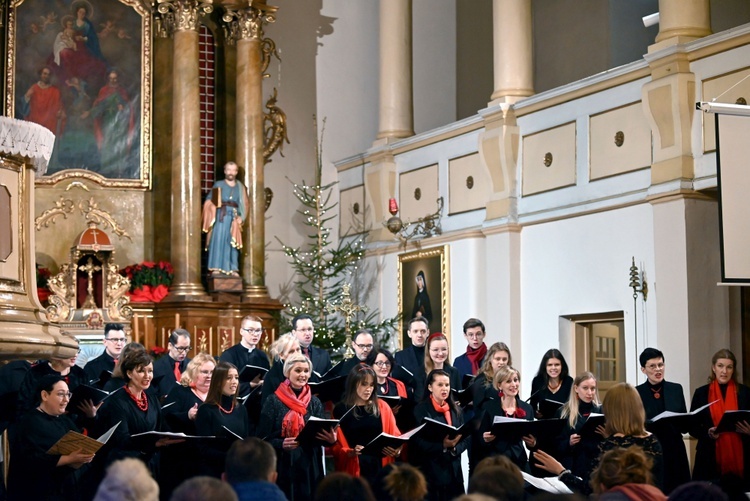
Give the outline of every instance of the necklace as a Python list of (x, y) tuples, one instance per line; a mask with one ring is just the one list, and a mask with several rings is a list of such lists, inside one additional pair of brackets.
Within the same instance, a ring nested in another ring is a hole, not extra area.
[(220, 411), (226, 414), (231, 414), (233, 411), (235, 404), (234, 400), (233, 399), (232, 404), (229, 410), (224, 409), (221, 405), (222, 404), (218, 404)]
[(650, 388), (653, 393), (653, 397), (658, 400), (659, 399), (661, 398), (661, 392), (662, 386), (657, 387), (659, 388)]
[(550, 381), (548, 381), (548, 389), (553, 392), (555, 392), (561, 385), (561, 381), (558, 381), (558, 384), (554, 386), (552, 385)]
[(137, 397), (130, 389), (126, 384), (124, 387), (126, 392), (129, 396), (136, 404), (139, 409), (144, 412), (148, 410), (148, 400), (145, 392), (141, 391), (141, 398)]

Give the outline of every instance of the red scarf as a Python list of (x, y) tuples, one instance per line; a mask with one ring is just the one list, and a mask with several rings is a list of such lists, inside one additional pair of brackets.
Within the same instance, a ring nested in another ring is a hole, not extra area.
[(284, 417), (282, 421), (281, 432), (282, 437), (294, 438), (298, 436), (304, 426), (304, 416), (307, 412), (307, 408), (311, 400), (312, 395), (308, 385), (304, 386), (299, 396), (297, 396), (291, 387), (290, 381), (287, 379), (276, 389), (275, 394), (279, 399), (289, 410)]
[[(715, 445), (715, 450), (717, 465), (720, 474), (734, 474), (742, 478), (744, 472), (743, 444), (738, 434), (734, 432), (720, 433)], [(726, 389), (726, 397), (722, 398), (721, 390), (717, 379), (709, 384), (708, 402), (719, 401), (709, 407), (714, 427), (718, 425), (726, 410), (738, 410), (737, 388), (734, 380), (730, 380)]]
[(448, 400), (444, 401), (442, 405), (438, 404), (432, 395), (430, 395), (430, 399), (432, 403), (434, 410), (438, 412), (442, 413), (448, 425), (452, 425), (452, 420), (451, 416), (450, 407), (447, 401)]
[(472, 375), (476, 375), (479, 370), (481, 362), (482, 362), (488, 350), (488, 349), (485, 343), (482, 343), (478, 349), (472, 349), (470, 345), (467, 348), (466, 354), (472, 366)]

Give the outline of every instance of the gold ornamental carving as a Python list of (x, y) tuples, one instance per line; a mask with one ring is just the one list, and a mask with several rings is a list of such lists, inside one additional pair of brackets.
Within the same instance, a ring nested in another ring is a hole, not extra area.
[(273, 96), (267, 101), (265, 106), (269, 110), (264, 115), (264, 133), (265, 139), (264, 143), (263, 156), (266, 163), (271, 162), (270, 158), (277, 149), (283, 158), (283, 142), (290, 143), (287, 133), (287, 120), (286, 115), (280, 107), (276, 106), (277, 98), (277, 89), (274, 88)]
[(227, 6), (222, 19), (226, 24), (226, 38), (229, 43), (234, 43), (239, 40), (259, 40), (265, 47), (263, 50), (263, 57), (266, 61), (261, 65), (263, 73), (267, 68), (270, 61), (271, 54), (275, 52), (278, 57), (274, 44), (271, 40), (270, 45), (264, 41), (263, 32), (263, 23), (275, 23), (275, 15), (278, 8), (276, 7), (263, 4), (258, 4), (258, 6), (251, 6), (241, 9), (235, 9)]
[(43, 228), (48, 228), (50, 224), (54, 224), (57, 217), (62, 216), (65, 220), (77, 207), (86, 221), (100, 225), (105, 228), (110, 227), (114, 233), (120, 237), (124, 237), (132, 241), (131, 237), (122, 227), (109, 212), (99, 207), (93, 196), (88, 199), (81, 199), (74, 201), (73, 199), (60, 196), (52, 208), (45, 210), (40, 216), (35, 219), (35, 227), (37, 232)]
[(161, 20), (157, 26), (157, 31), (164, 30), (168, 33), (173, 33), (179, 31), (197, 31), (199, 27), (199, 17), (212, 12), (214, 8), (211, 1), (183, 0), (158, 0), (158, 5), (157, 10), (161, 16)]

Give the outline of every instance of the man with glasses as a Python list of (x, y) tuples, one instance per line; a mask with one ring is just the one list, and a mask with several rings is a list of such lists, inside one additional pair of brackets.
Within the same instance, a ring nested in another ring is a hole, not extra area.
[[(368, 358), (375, 348), (374, 339), (371, 332), (367, 329), (361, 329), (355, 333), (352, 339), (352, 345), (355, 355), (339, 364), (334, 372), (336, 376), (348, 376), (351, 369), (361, 363), (367, 363)], [(374, 358), (370, 362), (369, 366), (374, 362)]]
[(123, 325), (118, 323), (107, 323), (105, 326), (103, 343), (105, 348), (103, 353), (98, 357), (87, 362), (84, 368), (87, 379), (91, 381), (99, 379), (102, 372), (107, 371), (111, 373), (113, 371), (127, 340)]
[(175, 385), (180, 383), (181, 377), (187, 366), (190, 361), (187, 355), (191, 348), (191, 339), (189, 331), (179, 328), (173, 330), (168, 341), (168, 353), (154, 362), (153, 386), (156, 386), (158, 398), (161, 398), (168, 394)]
[(481, 367), (487, 352), (487, 347), (484, 341), (486, 335), (485, 331), (485, 327), (482, 321), (476, 318), (469, 318), (463, 325), (463, 332), (468, 345), (466, 352), (455, 359), (453, 365), (459, 372), (462, 378), (467, 375), (476, 375)]
[(327, 350), (320, 348), (312, 347), (312, 343), (314, 336), (314, 329), (312, 317), (307, 314), (299, 314), (293, 318), (291, 322), (292, 328), (292, 333), (298, 339), (302, 353), (312, 362), (314, 371), (322, 376), (331, 369), (332, 365), (330, 355)]
[[(639, 359), (642, 373), (646, 375), (647, 379), (643, 384), (636, 386), (644, 407), (647, 421), (665, 411), (683, 413), (687, 412), (682, 385), (676, 383), (665, 381), (665, 370), (664, 355), (660, 350), (648, 347), (641, 353)], [(682, 434), (688, 430), (679, 430), (667, 421), (658, 421), (648, 428), (655, 434), (662, 446), (664, 457), (664, 464), (670, 466), (664, 469), (664, 493), (669, 494), (673, 489), (682, 484), (690, 481), (690, 468)]]
[[(257, 347), (261, 339), (264, 332), (261, 318), (254, 315), (248, 315), (243, 318), (241, 322), (240, 333), (241, 339), (239, 343), (223, 352), (220, 357), (220, 361), (228, 362), (234, 365), (240, 373), (246, 365), (262, 367), (268, 370), (270, 366), (269, 360), (265, 352)], [(257, 382), (245, 383), (240, 383), (240, 396), (244, 396), (250, 393), (253, 388), (262, 384), (262, 380)]]

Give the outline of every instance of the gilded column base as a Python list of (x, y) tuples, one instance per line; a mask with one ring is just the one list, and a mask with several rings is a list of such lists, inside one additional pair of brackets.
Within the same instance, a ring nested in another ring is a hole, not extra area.
[(178, 284), (171, 287), (168, 295), (162, 301), (169, 302), (196, 301), (211, 301), (212, 299), (205, 291), (201, 284)]
[(246, 285), (243, 292), (242, 297), (242, 302), (248, 302), (253, 301), (259, 299), (265, 299), (269, 298), (268, 288), (264, 285)]

